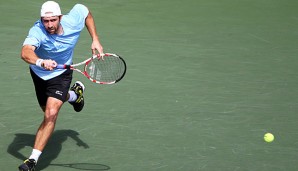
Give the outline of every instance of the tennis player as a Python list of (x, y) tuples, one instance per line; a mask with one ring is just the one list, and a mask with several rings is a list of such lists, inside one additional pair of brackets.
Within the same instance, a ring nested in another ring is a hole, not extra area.
[(19, 171), (34, 171), (38, 160), (50, 137), (55, 127), (56, 120), (61, 106), (67, 101), (71, 103), (75, 111), (79, 112), (83, 109), (84, 103), (84, 99), (83, 94), (85, 87), (80, 81), (76, 81), (70, 89), (70, 85), (72, 80), (72, 70), (55, 69), (58, 63), (61, 64), (72, 64), (73, 55), (75, 46), (84, 27), (86, 27), (92, 39), (91, 47), (93, 55), (98, 54), (103, 54), (103, 49), (98, 37), (93, 17), (87, 7), (81, 4), (76, 4), (67, 15), (62, 15), (59, 4), (53, 1), (47, 1), (42, 5), (40, 13), (41, 17), (31, 28), (28, 35), (23, 44), (21, 55), (22, 59), (30, 65), (30, 71), (35, 88), (37, 98), (40, 106), (44, 113), (44, 119), (37, 131), (33, 148), (31, 155), (19, 167)]

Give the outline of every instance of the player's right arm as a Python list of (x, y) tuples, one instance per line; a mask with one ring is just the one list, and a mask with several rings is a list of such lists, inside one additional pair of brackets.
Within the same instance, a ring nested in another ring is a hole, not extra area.
[(26, 62), (29, 64), (36, 64), (36, 61), (40, 58), (35, 54), (34, 50), (37, 48), (35, 46), (29, 45), (24, 45), (21, 52), (21, 58)]
[(49, 70), (53, 70), (57, 65), (57, 63), (55, 61), (51, 60), (44, 60), (38, 57), (34, 51), (35, 51), (36, 47), (32, 45), (24, 45), (22, 48), (21, 53), (21, 57), (24, 61), (28, 63), (28, 64), (37, 65), (38, 61), (40, 62), (40, 66), (45, 69)]

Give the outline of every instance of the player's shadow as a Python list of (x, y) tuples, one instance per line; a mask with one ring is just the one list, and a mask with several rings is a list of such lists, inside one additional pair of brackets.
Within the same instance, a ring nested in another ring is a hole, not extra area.
[[(79, 133), (75, 131), (71, 130), (57, 130), (55, 131), (54, 131), (48, 143), (43, 152), (44, 155), (41, 155), (37, 168), (38, 170), (42, 170), (46, 168), (50, 165), (53, 160), (57, 158), (62, 149), (62, 145), (68, 138), (72, 138), (76, 143), (79, 147), (88, 148), (89, 148), (88, 144), (87, 144), (79, 138)], [(15, 134), (15, 137), (11, 144), (8, 147), (7, 152), (13, 156), (23, 161), (24, 160), (29, 157), (27, 153), (25, 157), (20, 151), (22, 149), (26, 147), (27, 146), (32, 147), (34, 143), (35, 137), (36, 136), (31, 134), (17, 133), (19, 134)]]

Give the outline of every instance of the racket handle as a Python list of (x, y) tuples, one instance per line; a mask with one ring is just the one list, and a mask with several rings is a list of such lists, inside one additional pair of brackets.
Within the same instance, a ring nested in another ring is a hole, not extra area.
[(58, 69), (66, 69), (66, 65), (62, 64), (59, 64), (55, 67)]

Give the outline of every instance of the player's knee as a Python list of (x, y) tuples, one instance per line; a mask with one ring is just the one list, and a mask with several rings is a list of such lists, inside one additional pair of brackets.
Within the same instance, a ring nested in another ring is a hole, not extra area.
[(55, 122), (57, 118), (58, 114), (58, 110), (54, 109), (47, 109), (45, 112), (45, 119), (44, 117), (45, 121), (50, 122)]

